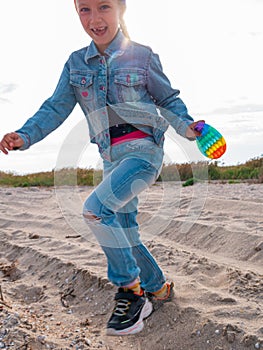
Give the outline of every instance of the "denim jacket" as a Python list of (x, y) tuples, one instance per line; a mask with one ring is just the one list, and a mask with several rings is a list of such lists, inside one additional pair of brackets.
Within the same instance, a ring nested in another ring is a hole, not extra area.
[(78, 102), (87, 120), (89, 128), (90, 140), (98, 145), (102, 157), (110, 161), (110, 150), (109, 121), (107, 113), (107, 104), (126, 122), (134, 125), (139, 129), (151, 135), (158, 145), (162, 145), (165, 132), (170, 124), (181, 136), (185, 137), (187, 127), (194, 121), (188, 114), (186, 106), (178, 96), (180, 91), (172, 88), (168, 78), (164, 75), (158, 55), (154, 54), (151, 48), (141, 45), (126, 39), (120, 30), (103, 55), (99, 53), (94, 42), (87, 47), (72, 53), (65, 65), (56, 88), (52, 96), (45, 101), (35, 115), (29, 119), (18, 132), (25, 144), (19, 149), (23, 150), (28, 148), (33, 144), (41, 140), (63, 123), (70, 114)]

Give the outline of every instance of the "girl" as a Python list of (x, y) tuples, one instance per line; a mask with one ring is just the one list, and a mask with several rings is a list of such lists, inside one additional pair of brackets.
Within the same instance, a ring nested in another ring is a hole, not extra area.
[(11, 150), (19, 149), (24, 150), (45, 137), (63, 123), (78, 102), (87, 118), (91, 142), (96, 143), (103, 160), (104, 172), (103, 180), (84, 203), (83, 217), (96, 237), (106, 255), (108, 264), (108, 279), (119, 288), (115, 298), (116, 305), (107, 324), (107, 335), (121, 335), (138, 333), (143, 327), (143, 321), (152, 311), (152, 303), (161, 304), (172, 299), (173, 293), (173, 283), (167, 283), (162, 271), (153, 257), (141, 241), (136, 220), (138, 199), (137, 195), (156, 181), (162, 167), (164, 134), (169, 124), (182, 136), (191, 139), (201, 135), (194, 129), (197, 123), (189, 116), (185, 105), (179, 97), (179, 91), (172, 88), (169, 81), (163, 72), (158, 56), (148, 47), (132, 42), (129, 38), (123, 18), (126, 7), (125, 0), (75, 0), (75, 6), (83, 27), (92, 40), (88, 47), (72, 53), (65, 65), (57, 86), (52, 96), (46, 100), (34, 116), (27, 121), (21, 129), (5, 135), (0, 143), (0, 150), (6, 154)]

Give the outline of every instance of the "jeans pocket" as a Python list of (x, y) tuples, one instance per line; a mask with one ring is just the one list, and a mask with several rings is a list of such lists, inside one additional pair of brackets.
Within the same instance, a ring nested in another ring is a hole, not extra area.
[(137, 139), (139, 140), (134, 140), (127, 143), (126, 148), (127, 152), (137, 152), (140, 153), (155, 154), (159, 147), (152, 141), (147, 139)]

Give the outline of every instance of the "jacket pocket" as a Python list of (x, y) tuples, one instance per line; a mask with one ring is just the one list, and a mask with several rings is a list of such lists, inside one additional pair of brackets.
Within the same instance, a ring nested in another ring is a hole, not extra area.
[(121, 102), (138, 101), (142, 99), (147, 92), (146, 89), (146, 71), (142, 69), (132, 69), (119, 69), (114, 71), (114, 85), (116, 89), (117, 94)]
[(75, 90), (77, 97), (79, 97), (80, 101), (84, 103), (85, 105), (85, 101), (92, 101), (94, 98), (94, 88), (93, 84), (94, 80), (94, 73), (91, 71), (71, 71), (70, 74), (70, 83), (75, 89)]

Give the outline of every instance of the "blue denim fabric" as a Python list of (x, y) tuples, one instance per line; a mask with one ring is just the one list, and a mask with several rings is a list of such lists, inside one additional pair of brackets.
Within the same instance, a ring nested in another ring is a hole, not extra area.
[(151, 137), (124, 143), (112, 147), (111, 152), (112, 162), (104, 161), (104, 179), (92, 193), (85, 202), (83, 211), (84, 217), (88, 214), (96, 217), (84, 218), (107, 256), (108, 266), (108, 277), (111, 282), (118, 286), (123, 286), (132, 282), (135, 278), (140, 277), (142, 287), (149, 291), (156, 291), (161, 288), (165, 280), (163, 273), (148, 250), (143, 244), (141, 240), (136, 219), (137, 214), (138, 194), (154, 183), (160, 172), (163, 156), (163, 149), (156, 144)]
[[(120, 30), (116, 37), (106, 50), (103, 56), (98, 52), (94, 41), (87, 47), (72, 53), (65, 65), (57, 86), (52, 96), (46, 100), (34, 116), (27, 121), (22, 128), (17, 131), (24, 141), (23, 150), (41, 140), (63, 123), (78, 102), (86, 118), (89, 126), (90, 141), (98, 145), (99, 151), (104, 161), (104, 180), (85, 202), (84, 215), (91, 213), (99, 219), (90, 220), (86, 218), (103, 249), (108, 259), (108, 277), (115, 285), (122, 286), (128, 284), (140, 275), (143, 288), (149, 291), (155, 291), (161, 288), (165, 279), (162, 272), (153, 258), (141, 241), (136, 220), (137, 212), (138, 194), (153, 183), (159, 174), (162, 162), (164, 134), (170, 124), (181, 136), (185, 137), (187, 127), (193, 122), (183, 101), (178, 97), (180, 91), (172, 88), (168, 79), (163, 72), (159, 58), (150, 48), (127, 40)], [(128, 142), (118, 145), (110, 146), (109, 123), (107, 104), (127, 123), (132, 124), (149, 135), (149, 138)]]
[(26, 149), (35, 143), (41, 140), (65, 121), (78, 102), (88, 122), (91, 142), (97, 144), (103, 159), (110, 160), (110, 149), (109, 124), (106, 105), (110, 105), (121, 117), (127, 123), (133, 124), (139, 129), (151, 135), (158, 145), (162, 145), (164, 133), (167, 129), (169, 124), (181, 135), (185, 137), (186, 129), (194, 120), (189, 116), (185, 105), (179, 97), (179, 90), (173, 89), (163, 71), (158, 55), (154, 54), (150, 48), (128, 40), (124, 36), (120, 30), (116, 37), (106, 50), (104, 57), (99, 53), (94, 42), (87, 47), (72, 53), (65, 65), (57, 86), (52, 96), (46, 100), (34, 116), (27, 121), (22, 128), (17, 131), (24, 140), (24, 144), (21, 150)]

